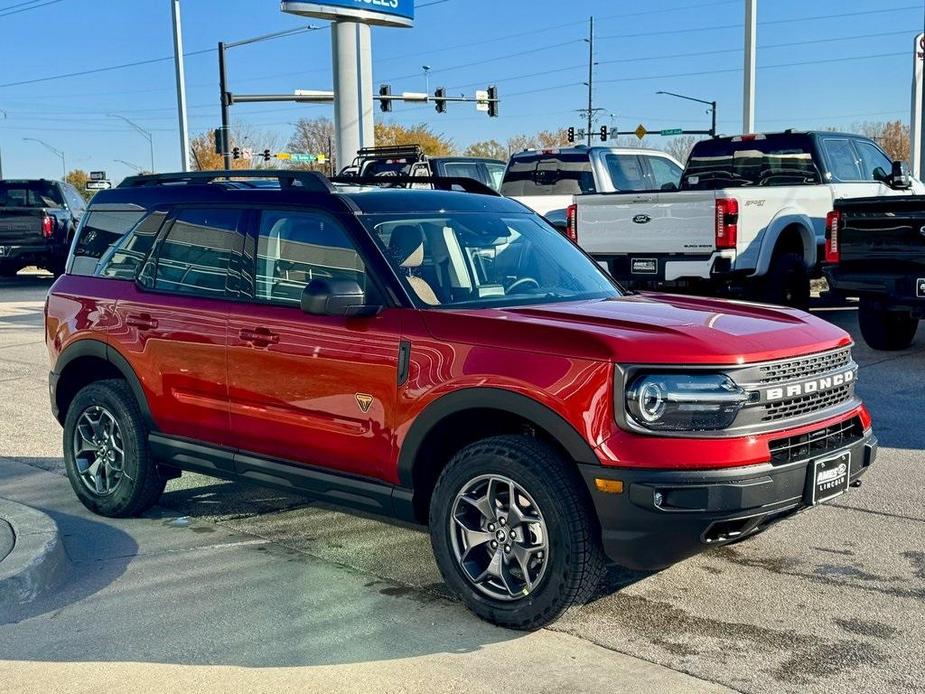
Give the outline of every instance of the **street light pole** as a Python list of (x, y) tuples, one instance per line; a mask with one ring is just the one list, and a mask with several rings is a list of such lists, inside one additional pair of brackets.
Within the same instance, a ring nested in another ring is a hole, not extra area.
[(41, 139), (35, 138), (27, 137), (22, 140), (36, 142), (40, 144), (57, 155), (61, 159), (63, 175), (61, 180), (65, 180), (67, 176), (67, 170), (65, 157), (64, 153)]
[(109, 117), (121, 119), (142, 135), (148, 140), (150, 151), (151, 173), (155, 173), (155, 161), (153, 139), (152, 133), (146, 130), (136, 123), (124, 116), (117, 114), (108, 114)]
[(717, 103), (715, 100), (709, 101), (675, 93), (666, 91), (657, 91), (656, 95), (666, 95), (681, 99), (704, 104), (710, 107), (712, 117), (710, 133), (711, 137), (716, 137), (717, 115), (716, 111), (717, 107)]
[[(2, 166), (2, 151), (0, 151), (0, 179), (4, 178), (3, 177)], [(7, 117), (7, 112), (1, 109), (0, 110), (0, 116), (4, 119), (8, 118)]]
[(190, 148), (188, 126), (185, 77), (181, 20), (180, 0), (171, 0), (173, 32), (178, 109), (181, 156), (181, 164), (183, 172), (190, 171)]
[(125, 165), (134, 170), (138, 173), (141, 173), (145, 170), (141, 167), (128, 161), (121, 159), (115, 159), (112, 161)]

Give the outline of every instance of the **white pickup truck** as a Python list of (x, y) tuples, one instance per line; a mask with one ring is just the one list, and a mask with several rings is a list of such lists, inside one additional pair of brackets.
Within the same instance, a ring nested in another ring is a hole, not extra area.
[(578, 195), (658, 189), (668, 185), (677, 188), (683, 168), (675, 159), (661, 151), (634, 148), (623, 148), (600, 146), (592, 147), (578, 146), (566, 148), (530, 149), (514, 154), (509, 161), (500, 189), (501, 194), (517, 200), (560, 227), (564, 227), (567, 209)]
[(599, 262), (621, 283), (631, 288), (694, 289), (699, 292), (742, 295), (773, 303), (805, 307), (809, 299), (809, 278), (815, 274), (823, 254), (826, 217), (836, 199), (905, 194), (925, 194), (923, 183), (902, 175), (901, 169), (871, 140), (855, 135), (826, 132), (789, 132), (718, 138), (699, 142), (692, 151), (677, 190), (657, 190), (579, 196), (568, 210), (566, 233)]

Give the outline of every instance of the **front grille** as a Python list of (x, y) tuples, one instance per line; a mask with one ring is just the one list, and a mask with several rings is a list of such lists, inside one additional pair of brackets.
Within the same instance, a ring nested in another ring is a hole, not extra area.
[(852, 384), (849, 383), (829, 390), (810, 394), (795, 398), (767, 404), (761, 422), (770, 422), (793, 418), (808, 414), (844, 403), (852, 397)]
[(847, 365), (851, 362), (850, 348), (844, 348), (837, 350), (796, 359), (770, 363), (759, 367), (759, 382), (763, 384), (773, 384), (806, 377), (810, 377), (837, 369)]
[(801, 435), (774, 440), (769, 443), (772, 465), (781, 465), (816, 457), (849, 446), (863, 438), (863, 429), (859, 418), (855, 418)]

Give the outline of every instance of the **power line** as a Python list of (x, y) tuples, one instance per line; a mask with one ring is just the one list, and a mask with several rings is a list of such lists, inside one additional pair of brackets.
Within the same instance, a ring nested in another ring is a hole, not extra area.
[(40, 4), (32, 4), (31, 6), (20, 9), (14, 9), (11, 11), (4, 11), (12, 8), (13, 6), (1, 10), (0, 18), (22, 13), (35, 9), (62, 2), (64, 0), (49, 0)]

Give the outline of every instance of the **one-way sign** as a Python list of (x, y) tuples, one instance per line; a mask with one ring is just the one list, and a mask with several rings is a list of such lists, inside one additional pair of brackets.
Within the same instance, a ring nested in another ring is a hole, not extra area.
[(107, 190), (112, 188), (111, 181), (107, 180), (90, 180), (86, 182), (86, 190)]

